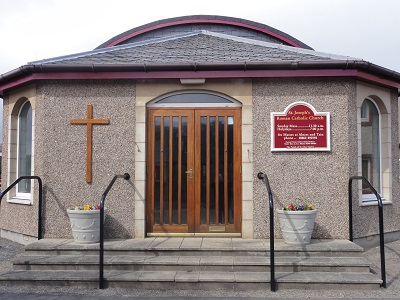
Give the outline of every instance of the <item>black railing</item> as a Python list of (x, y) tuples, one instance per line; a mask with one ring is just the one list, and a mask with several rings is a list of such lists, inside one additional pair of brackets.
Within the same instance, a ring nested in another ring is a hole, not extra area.
[(382, 282), (381, 287), (386, 288), (386, 281), (385, 260), (384, 239), (383, 216), (383, 206), (382, 199), (380, 195), (366, 178), (362, 176), (354, 176), (350, 177), (348, 185), (349, 199), (349, 237), (350, 241), (353, 241), (353, 228), (352, 205), (352, 184), (353, 180), (362, 180), (375, 195), (377, 199), (378, 203), (379, 223), (380, 247), (381, 269), (381, 276)]
[(0, 194), (0, 204), (3, 197), (13, 188), (22, 180), (26, 179), (29, 180), (37, 180), (38, 182), (39, 188), (38, 186), (39, 192), (39, 196), (38, 194), (39, 199), (38, 206), (38, 240), (42, 239), (42, 201), (43, 195), (42, 190), (43, 190), (41, 177), (37, 176), (22, 176), (17, 179), (8, 187)]
[(271, 287), (271, 291), (275, 292), (276, 290), (275, 268), (274, 246), (274, 208), (273, 197), (268, 178), (266, 174), (261, 172), (259, 172), (257, 176), (258, 178), (264, 182), (267, 188), (268, 192), (269, 199), (270, 219), (270, 267)]
[(99, 288), (102, 289), (104, 288), (104, 205), (105, 199), (108, 193), (118, 178), (122, 178), (126, 180), (130, 180), (130, 174), (126, 173), (122, 175), (115, 175), (106, 189), (102, 195), (102, 196), (100, 204), (100, 238), (99, 271)]

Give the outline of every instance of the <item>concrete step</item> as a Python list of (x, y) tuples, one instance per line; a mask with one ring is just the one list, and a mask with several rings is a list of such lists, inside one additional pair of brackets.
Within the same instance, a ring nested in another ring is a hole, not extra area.
[[(166, 289), (225, 289), (248, 290), (270, 290), (270, 274), (267, 272), (203, 272), (197, 271), (193, 272), (179, 271), (109, 271), (104, 274), (106, 282), (106, 287), (125, 288)], [(276, 275), (278, 289), (371, 289), (376, 289), (380, 287), (381, 282), (374, 274), (368, 273), (335, 273), (317, 272), (283, 273), (277, 272)], [(31, 285), (33, 284), (63, 286), (85, 286), (94, 288), (98, 287), (98, 272), (92, 271), (16, 271), (0, 275), (0, 282), (5, 282), (9, 284), (24, 284)]]
[[(135, 256), (105, 256), (104, 261), (104, 270), (132, 270), (155, 271), (222, 271), (229, 272), (233, 271), (252, 272), (265, 272), (270, 270), (270, 257), (257, 256), (165, 256), (147, 255)], [(278, 272), (301, 272), (305, 271), (324, 272), (370, 272), (369, 262), (360, 257), (302, 257), (277, 257), (275, 261), (275, 270)], [(14, 270), (98, 270), (99, 255), (69, 255), (37, 256), (23, 255), (14, 260)]]
[[(114, 287), (160, 289), (242, 289), (247, 290), (270, 289), (270, 261), (269, 240), (245, 240), (237, 238), (151, 238), (132, 240), (114, 240), (105, 242), (104, 271), (107, 286)], [(287, 245), (278, 239), (275, 244), (275, 269), (278, 288), (295, 288), (300, 289), (317, 288), (326, 289), (379, 288), (381, 281), (376, 274), (371, 274), (369, 264), (362, 256), (362, 248), (351, 242), (342, 240), (312, 240), (311, 244), (302, 246)], [(26, 247), (24, 254), (17, 258), (14, 263), (15, 270), (1, 275), (0, 280), (13, 284), (72, 285), (98, 287), (99, 244), (85, 245), (75, 243), (71, 240), (42, 240)]]
[[(156, 256), (231, 256), (270, 256), (269, 240), (246, 240), (238, 238), (223, 239), (211, 238), (145, 238), (147, 239), (129, 240), (109, 240), (105, 242), (104, 247), (106, 256), (124, 255), (129, 256), (147, 256), (150, 250)], [(312, 240), (311, 244), (302, 246), (290, 245), (285, 244), (282, 240), (276, 240), (275, 245), (275, 256), (306, 257), (361, 257), (363, 248), (346, 240)], [(73, 240), (61, 239), (45, 239), (31, 244), (26, 247), (25, 251), (31, 255), (98, 255), (99, 251), (99, 244), (75, 244)]]

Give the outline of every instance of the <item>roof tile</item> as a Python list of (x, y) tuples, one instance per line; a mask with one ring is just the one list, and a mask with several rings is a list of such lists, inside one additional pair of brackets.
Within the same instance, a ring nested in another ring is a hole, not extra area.
[(182, 34), (176, 36), (129, 44), (107, 48), (56, 58), (30, 63), (33, 64), (106, 64), (131, 64), (154, 63), (221, 63), (254, 62), (305, 61), (325, 61), (334, 59), (346, 60), (350, 57), (333, 55), (317, 52), (313, 50), (302, 49), (249, 39), (236, 37), (224, 34), (213, 33), (204, 31), (194, 33)]

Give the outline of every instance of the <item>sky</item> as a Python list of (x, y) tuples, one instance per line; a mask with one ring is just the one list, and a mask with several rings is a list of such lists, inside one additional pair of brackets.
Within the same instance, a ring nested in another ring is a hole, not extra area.
[(218, 15), (241, 18), (262, 23), (282, 31), (300, 40), (318, 51), (360, 58), (378, 65), (400, 72), (400, 19), (398, 15), (400, 11), (400, 0), (248, 0), (244, 1), (208, 0), (197, 1), (187, 0), (156, 0), (148, 1), (126, 0), (0, 0), (0, 35), (1, 39), (0, 50), (0, 75), (33, 61), (91, 50), (120, 33), (138, 26), (162, 19), (180, 16), (201, 14)]
[(244, 1), (234, 0), (204, 0), (200, 1), (186, 0), (154, 0), (150, 1), (124, 0), (0, 0), (0, 75), (33, 61), (92, 50), (109, 39), (132, 28), (158, 20), (181, 16), (205, 14), (235, 17), (262, 23), (289, 34), (318, 51), (349, 56), (366, 60), (383, 67), (400, 72), (400, 0), (248, 0)]

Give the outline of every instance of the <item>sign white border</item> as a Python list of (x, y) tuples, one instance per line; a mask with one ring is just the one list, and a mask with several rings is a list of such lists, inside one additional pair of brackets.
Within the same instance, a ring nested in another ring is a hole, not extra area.
[[(285, 108), (284, 112), (270, 112), (271, 124), (271, 152), (280, 152), (307, 151), (331, 151), (331, 143), (330, 120), (330, 112), (317, 112), (315, 108), (310, 104), (306, 102), (302, 101), (292, 103)], [(302, 105), (306, 106), (312, 110), (315, 116), (326, 116), (326, 131), (327, 147), (309, 148), (274, 148), (275, 142), (275, 117), (282, 116), (287, 116), (288, 110), (297, 105)]]

